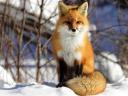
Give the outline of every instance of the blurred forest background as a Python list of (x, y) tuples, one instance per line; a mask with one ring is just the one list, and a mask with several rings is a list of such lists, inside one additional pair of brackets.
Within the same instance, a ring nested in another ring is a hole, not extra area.
[[(52, 56), (50, 43), (51, 35), (54, 29), (58, 15), (58, 7), (57, 9), (58, 0), (0, 0), (0, 65), (5, 67), (9, 71), (13, 77), (17, 82), (29, 82), (30, 78), (38, 82), (51, 81), (55, 79), (56, 75), (56, 62)], [(124, 71), (126, 76), (128, 76), (128, 0), (87, 0), (89, 3), (89, 12), (88, 17), (90, 20), (91, 24), (90, 28), (91, 38), (94, 48), (95, 52), (95, 57), (100, 56), (114, 63), (120, 64)], [(79, 5), (86, 0), (63, 0), (66, 4), (71, 5)], [(113, 54), (116, 58), (116, 60), (112, 58), (108, 58), (108, 55), (101, 54), (103, 52), (109, 54)], [(53, 75), (49, 78), (49, 75)]]

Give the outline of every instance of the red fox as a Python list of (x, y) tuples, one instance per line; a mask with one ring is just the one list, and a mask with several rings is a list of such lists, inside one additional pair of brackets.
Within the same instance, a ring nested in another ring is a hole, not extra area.
[(57, 22), (55, 30), (53, 33), (51, 42), (52, 44), (53, 54), (54, 54), (56, 59), (58, 62), (58, 67), (59, 81), (59, 85), (57, 86), (63, 86), (66, 81), (75, 77), (86, 75), (90, 74), (94, 72), (94, 55), (92, 46), (88, 36), (89, 26), (89, 21), (87, 17), (88, 3), (86, 2), (79, 6), (73, 6), (65, 5), (61, 0), (59, 3), (59, 18)]

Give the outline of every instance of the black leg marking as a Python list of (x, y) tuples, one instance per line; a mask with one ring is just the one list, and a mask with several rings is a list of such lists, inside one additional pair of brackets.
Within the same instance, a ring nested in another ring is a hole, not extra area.
[(82, 76), (83, 65), (81, 63), (79, 66), (78, 72), (78, 76)]
[(64, 82), (66, 78), (65, 76), (67, 73), (67, 66), (64, 60), (62, 59), (60, 59), (59, 62), (59, 70), (60, 74), (59, 78), (59, 82)]
[(75, 77), (77, 77), (82, 76), (82, 72), (83, 66), (82, 64), (78, 64), (75, 60)]
[(59, 87), (64, 86), (66, 81), (75, 77), (75, 67), (73, 67), (67, 66), (66, 62), (62, 59), (60, 59), (59, 62), (59, 73), (60, 71), (59, 76), (60, 74), (59, 79), (59, 83), (57, 87)]
[(68, 67), (67, 78), (67, 80), (71, 79), (75, 77), (75, 67), (74, 66), (72, 67)]
[(62, 59), (59, 59), (59, 76), (60, 74), (59, 79), (59, 84), (56, 86), (59, 87), (64, 86), (66, 81), (75, 77), (82, 76), (82, 71), (83, 67), (82, 64), (77, 64), (79, 63), (75, 61), (74, 64), (74, 66), (73, 67), (67, 66), (66, 62)]

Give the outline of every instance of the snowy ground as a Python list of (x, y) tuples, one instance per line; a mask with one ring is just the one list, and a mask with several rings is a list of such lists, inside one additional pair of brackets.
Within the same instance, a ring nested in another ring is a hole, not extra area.
[[(5, 70), (4, 69), (4, 68), (0, 66), (0, 96), (77, 96), (77, 94), (76, 94), (70, 89), (66, 87), (62, 87), (58, 88), (55, 87), (55, 83), (49, 82), (42, 84), (37, 83), (35, 82), (23, 83), (19, 84), (14, 81), (9, 73)], [(120, 81), (121, 82), (111, 84), (107, 84), (107, 86), (104, 92), (100, 94), (96, 95), (97, 96), (127, 96), (128, 92), (128, 78), (125, 78)]]
[[(64, 87), (59, 88), (51, 87), (47, 85), (35, 84), (19, 84), (11, 88), (0, 88), (0, 96), (77, 96), (73, 91), (68, 88)], [(128, 79), (126, 79), (121, 82), (121, 83), (113, 85), (108, 84), (106, 89), (105, 92), (104, 92), (100, 94), (95, 96), (127, 96), (128, 92)]]
[(46, 86), (48, 85), (33, 84), (20, 84), (12, 88), (6, 89), (8, 88), (4, 88), (0, 89), (0, 96), (77, 96), (73, 91), (68, 88), (64, 87), (58, 88), (52, 87)]
[[(68, 88), (64, 87), (58, 88), (56, 88), (54, 84), (46, 83), (42, 85), (43, 84), (33, 83), (35, 82), (31, 83), (21, 84), (17, 84), (12, 78), (10, 74), (5, 70), (3, 69), (5, 68), (0, 67), (0, 96), (77, 96), (73, 91)], [(128, 92), (128, 78), (126, 78), (121, 81), (117, 83), (113, 84), (107, 84), (107, 87), (103, 93), (96, 95), (97, 96), (127, 96)]]

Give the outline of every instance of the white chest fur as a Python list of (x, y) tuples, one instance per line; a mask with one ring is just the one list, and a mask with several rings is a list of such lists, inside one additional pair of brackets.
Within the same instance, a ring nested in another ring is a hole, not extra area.
[(64, 60), (68, 66), (73, 66), (74, 64), (75, 59), (76, 60), (81, 61), (81, 53), (80, 52), (76, 52), (70, 51), (71, 52), (64, 50), (62, 50), (58, 52), (58, 56), (64, 59)]
[(68, 34), (61, 34), (60, 38), (62, 49), (63, 50), (61, 50), (57, 53), (58, 55), (58, 57), (63, 58), (67, 65), (69, 66), (73, 66), (74, 65), (74, 61), (76, 60), (81, 61), (81, 58), (82, 56), (80, 52), (76, 51), (77, 48), (82, 45), (83, 41), (84, 34), (82, 33), (79, 34), (74, 36), (72, 36)]

